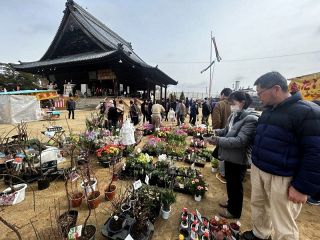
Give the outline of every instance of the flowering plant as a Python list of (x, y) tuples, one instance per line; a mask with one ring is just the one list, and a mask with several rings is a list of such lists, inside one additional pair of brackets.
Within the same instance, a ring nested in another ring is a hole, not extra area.
[(152, 157), (150, 156), (146, 153), (139, 153), (137, 157), (137, 162), (142, 164), (145, 165), (151, 162), (152, 162)]
[(98, 158), (111, 158), (119, 156), (122, 152), (123, 148), (121, 145), (116, 145), (112, 144), (110, 145), (106, 145), (100, 148), (96, 151), (96, 154)]
[(185, 143), (185, 141), (187, 137), (187, 133), (184, 131), (180, 129), (178, 129), (176, 130), (171, 132), (167, 134), (167, 141), (173, 143), (171, 142), (181, 143)]
[(169, 133), (170, 133), (171, 129), (168, 127), (161, 127), (157, 130), (156, 128), (155, 135), (157, 137), (162, 138), (166, 138)]
[(190, 190), (193, 195), (200, 196), (198, 195), (203, 196), (208, 189), (207, 185), (201, 176), (198, 176), (198, 177), (191, 180), (190, 189)]
[(206, 133), (206, 128), (200, 127), (192, 127), (194, 128), (189, 128), (188, 130), (188, 134), (192, 136), (200, 136), (205, 133)]
[(90, 118), (86, 118), (85, 123), (87, 128), (89, 129), (90, 127), (94, 129), (97, 129), (103, 126), (103, 115), (91, 114), (91, 117)]

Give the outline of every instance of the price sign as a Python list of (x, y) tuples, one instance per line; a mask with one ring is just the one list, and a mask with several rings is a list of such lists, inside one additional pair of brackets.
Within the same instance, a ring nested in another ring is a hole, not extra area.
[(145, 182), (148, 186), (149, 184), (149, 179), (150, 179), (148, 175), (147, 174), (145, 178)]
[(128, 234), (126, 238), (123, 240), (134, 240), (130, 234)]
[(202, 223), (202, 217), (200, 212), (196, 209), (197, 216), (201, 223)]
[(135, 189), (136, 190), (140, 188), (141, 186), (142, 188), (142, 184), (140, 179), (136, 181), (133, 183), (134, 190)]

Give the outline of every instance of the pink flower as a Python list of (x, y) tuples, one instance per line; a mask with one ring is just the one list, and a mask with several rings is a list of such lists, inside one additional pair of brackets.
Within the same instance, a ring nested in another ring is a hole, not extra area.
[(199, 179), (197, 179), (193, 180), (197, 183), (199, 182)]

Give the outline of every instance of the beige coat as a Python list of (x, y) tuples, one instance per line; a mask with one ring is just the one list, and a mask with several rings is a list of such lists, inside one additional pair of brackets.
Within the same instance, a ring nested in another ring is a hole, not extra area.
[(212, 112), (212, 128), (215, 129), (221, 129), (225, 127), (228, 119), (231, 113), (230, 103), (229, 103), (227, 99), (225, 99), (223, 100), (218, 102), (215, 106)]

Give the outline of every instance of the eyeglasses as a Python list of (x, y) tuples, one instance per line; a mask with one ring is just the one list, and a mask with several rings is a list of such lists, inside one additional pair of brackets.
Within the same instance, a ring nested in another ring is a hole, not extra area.
[(257, 95), (260, 97), (262, 94), (263, 93), (266, 91), (271, 89), (273, 87), (269, 87), (271, 88), (268, 88), (259, 92), (257, 92)]

